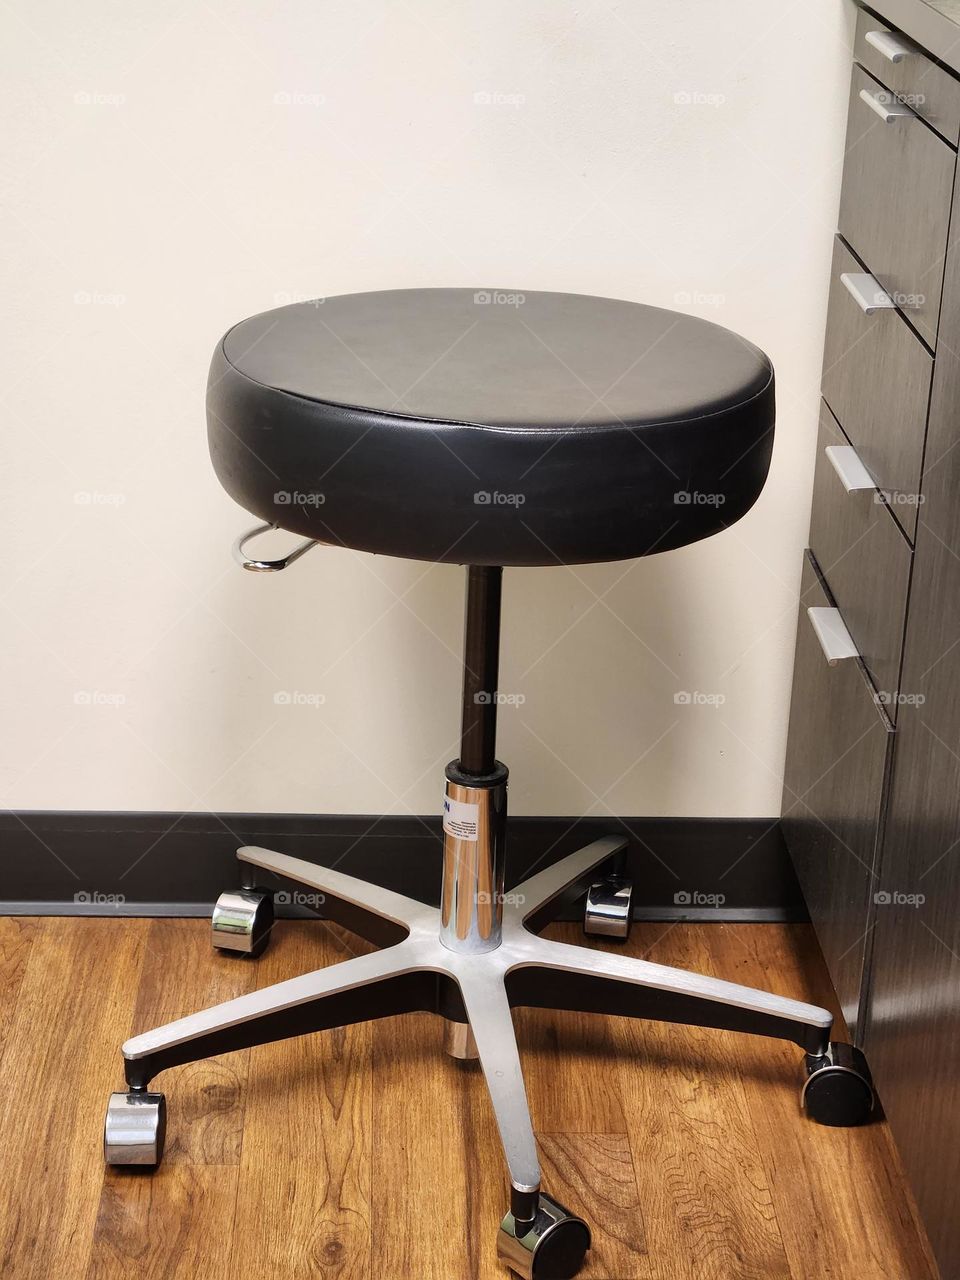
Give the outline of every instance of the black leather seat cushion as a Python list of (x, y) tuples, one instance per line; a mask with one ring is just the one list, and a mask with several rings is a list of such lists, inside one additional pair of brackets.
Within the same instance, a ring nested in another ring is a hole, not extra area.
[(369, 551), (423, 560), (506, 565), (542, 565), (613, 560), (665, 551), (706, 537), (738, 520), (754, 504), (766, 478), (773, 439), (774, 379), (771, 363), (759, 349), (720, 326), (673, 312), (622, 301), (562, 293), (486, 294), (463, 289), (415, 289), (348, 295), (280, 308), (245, 320), (230, 330), (214, 353), (208, 388), (209, 444), (216, 472), (229, 494), (258, 517), (305, 536)]

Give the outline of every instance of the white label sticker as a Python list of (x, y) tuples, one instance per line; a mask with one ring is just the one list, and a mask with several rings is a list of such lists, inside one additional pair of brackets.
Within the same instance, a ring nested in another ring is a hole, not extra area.
[(478, 841), (479, 805), (460, 801), (445, 796), (443, 806), (443, 831), (458, 839), (474, 842)]

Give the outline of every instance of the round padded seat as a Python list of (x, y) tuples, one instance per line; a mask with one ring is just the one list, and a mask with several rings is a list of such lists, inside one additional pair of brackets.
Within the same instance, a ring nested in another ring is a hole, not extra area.
[(207, 390), (210, 453), (219, 479), (236, 501), (259, 518), (307, 537), (378, 553), (423, 560), (485, 565), (546, 565), (616, 560), (665, 551), (706, 537), (734, 523), (753, 505), (765, 481), (773, 442), (774, 378), (771, 362), (755, 346), (720, 326), (668, 310), (597, 297), (541, 292), (514, 294), (456, 289), (411, 289), (347, 295), (279, 308), (242, 321), (227, 333), (214, 354)]

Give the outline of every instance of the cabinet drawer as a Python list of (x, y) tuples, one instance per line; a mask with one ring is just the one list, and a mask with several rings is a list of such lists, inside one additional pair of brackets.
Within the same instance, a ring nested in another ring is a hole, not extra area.
[(782, 828), (827, 965), (851, 1033), (857, 1038), (862, 969), (871, 908), (872, 876), (878, 845), (894, 729), (877, 701), (862, 663), (854, 657), (829, 664), (806, 611), (810, 606), (825, 607), (831, 604), (808, 552), (804, 562), (783, 799)]
[(857, 455), (826, 405), (822, 403), (809, 545), (846, 625), (890, 715), (895, 718), (912, 551), (875, 487), (858, 488), (870, 480), (865, 471), (857, 476)]
[(880, 82), (906, 100), (921, 117), (949, 141), (956, 144), (960, 135), (960, 81), (932, 60), (914, 43), (862, 9), (857, 19), (854, 58)]
[(838, 237), (834, 253), (825, 344), (822, 388), (824, 397), (879, 488), (889, 497), (898, 518), (912, 541), (915, 531), (923, 446), (933, 358), (895, 309), (881, 309), (867, 315), (844, 283), (842, 276), (864, 276), (864, 269)]
[[(854, 65), (849, 111), (839, 221), (839, 230), (931, 347), (935, 345), (956, 156), (949, 146), (867, 72)], [(870, 104), (891, 114), (886, 123)]]

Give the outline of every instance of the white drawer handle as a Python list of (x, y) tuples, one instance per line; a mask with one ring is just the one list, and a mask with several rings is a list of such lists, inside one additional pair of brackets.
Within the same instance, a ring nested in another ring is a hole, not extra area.
[(915, 48), (901, 37), (889, 31), (873, 30), (865, 34), (865, 41), (875, 49), (891, 63), (899, 63), (905, 58), (915, 53)]
[(865, 315), (871, 315), (880, 310), (895, 308), (895, 303), (871, 273), (841, 273), (840, 279)]
[(829, 666), (834, 666), (840, 661), (859, 657), (858, 651), (842, 619), (838, 609), (830, 607), (808, 607), (807, 613)]
[(826, 455), (841, 481), (847, 493), (876, 489), (873, 479), (853, 446), (845, 445), (832, 445), (825, 448)]
[(859, 95), (860, 99), (884, 122), (888, 124), (898, 119), (913, 117), (914, 113), (896, 99), (893, 95), (886, 92), (875, 93), (867, 89), (861, 89)]

